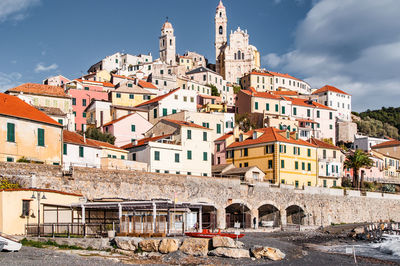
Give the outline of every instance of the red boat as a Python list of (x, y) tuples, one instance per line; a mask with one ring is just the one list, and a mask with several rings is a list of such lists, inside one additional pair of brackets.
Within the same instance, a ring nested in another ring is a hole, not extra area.
[(245, 236), (244, 234), (240, 234), (238, 235), (231, 233), (221, 233), (220, 230), (216, 233), (213, 233), (211, 232), (207, 229), (203, 229), (202, 232), (186, 232), (185, 235), (187, 236), (201, 238), (212, 238), (216, 236), (230, 237), (231, 239), (241, 238)]

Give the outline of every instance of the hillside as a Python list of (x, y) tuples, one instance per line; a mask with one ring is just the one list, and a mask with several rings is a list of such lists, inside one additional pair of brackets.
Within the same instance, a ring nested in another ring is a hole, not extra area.
[(399, 139), (400, 121), (400, 107), (396, 108), (393, 107), (383, 108), (379, 110), (369, 110), (359, 113), (353, 112), (354, 115), (358, 116), (362, 120), (354, 120), (355, 123), (357, 123), (359, 133), (367, 134), (371, 136), (380, 137), (387, 136), (393, 138)]

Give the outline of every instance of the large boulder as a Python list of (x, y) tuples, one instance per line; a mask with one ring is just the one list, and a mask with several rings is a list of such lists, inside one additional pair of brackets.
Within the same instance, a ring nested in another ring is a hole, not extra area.
[(198, 256), (207, 256), (208, 251), (209, 247), (209, 239), (195, 238), (186, 238), (183, 243), (179, 250), (184, 253), (189, 255)]
[(115, 243), (119, 249), (121, 249), (131, 251), (135, 251), (138, 247), (140, 242), (144, 240), (142, 238), (134, 237), (115, 237), (114, 239)]
[(210, 251), (208, 254), (210, 255), (222, 257), (234, 258), (238, 259), (239, 258), (250, 258), (250, 254), (249, 250), (245, 249), (227, 248), (223, 247), (219, 247), (215, 249)]
[(175, 239), (164, 238), (161, 242), (159, 248), (159, 252), (165, 254), (174, 252), (178, 250), (179, 249), (180, 241), (179, 239)]
[(236, 244), (234, 240), (232, 238), (220, 236), (216, 236), (212, 238), (212, 244), (213, 248), (223, 247), (232, 248), (236, 248)]
[(158, 252), (160, 243), (161, 240), (159, 239), (144, 239), (146, 240), (142, 240), (139, 244), (139, 248), (140, 247), (142, 251), (147, 252)]
[(269, 247), (256, 246), (251, 249), (251, 252), (255, 258), (259, 259), (262, 258), (267, 258), (274, 261), (278, 261), (283, 259), (285, 258), (285, 254), (278, 249), (270, 247)]

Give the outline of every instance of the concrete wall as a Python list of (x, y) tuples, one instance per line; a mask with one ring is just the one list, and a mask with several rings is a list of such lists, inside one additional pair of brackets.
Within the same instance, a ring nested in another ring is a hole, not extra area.
[(244, 203), (250, 210), (252, 217), (258, 218), (258, 209), (268, 203), (280, 210), (282, 224), (286, 223), (286, 209), (294, 204), (304, 210), (305, 215), (304, 224), (309, 225), (329, 225), (333, 223), (373, 222), (392, 219), (400, 222), (400, 196), (385, 197), (377, 195), (373, 197), (365, 196), (350, 196), (350, 191), (346, 191), (346, 196), (338, 190), (333, 193), (321, 193), (331, 189), (326, 188), (315, 191), (298, 189), (269, 186), (265, 183), (257, 183), (250, 186), (241, 184), (240, 180), (234, 179), (190, 176), (128, 171), (102, 171), (97, 169), (75, 168), (72, 176), (63, 176), (58, 166), (5, 163), (0, 163), (0, 175), (20, 180), (25, 187), (35, 186), (60, 190), (65, 192), (80, 193), (90, 199), (104, 197), (116, 197), (138, 199), (167, 198), (173, 199), (176, 192), (178, 202), (206, 202), (214, 205), (217, 210), (217, 221), (220, 228), (225, 228), (225, 208), (234, 203)]

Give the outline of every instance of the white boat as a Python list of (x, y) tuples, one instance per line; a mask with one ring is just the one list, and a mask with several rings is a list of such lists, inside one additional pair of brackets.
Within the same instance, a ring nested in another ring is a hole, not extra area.
[(17, 241), (3, 235), (1, 236), (0, 237), (0, 247), (2, 243), (3, 245), (3, 246), (2, 250), (14, 252), (14, 251), (18, 251), (21, 249), (22, 245), (22, 244)]

